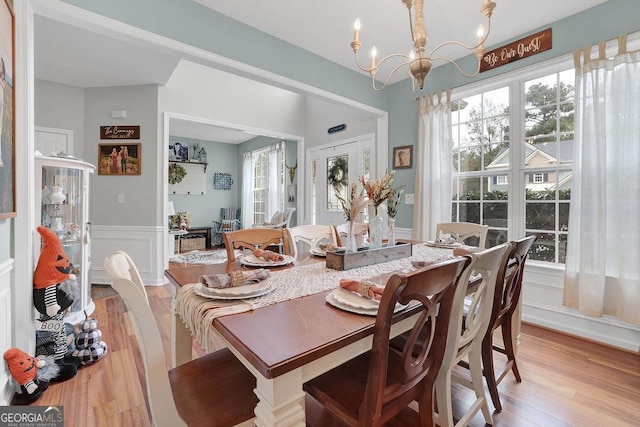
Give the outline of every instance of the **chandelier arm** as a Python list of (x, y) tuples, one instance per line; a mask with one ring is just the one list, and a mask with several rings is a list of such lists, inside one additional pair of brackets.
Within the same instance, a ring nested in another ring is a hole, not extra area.
[[(404, 62), (400, 65), (405, 65), (409, 63), (411, 59), (408, 55), (404, 54), (392, 54), (385, 57), (378, 61), (374, 67), (364, 67), (360, 64), (358, 55), (356, 52), (355, 57), (357, 67), (363, 71), (368, 72), (376, 71), (382, 63), (389, 59), (393, 57), (400, 57), (404, 58), (408, 60), (407, 62)], [(395, 70), (391, 73), (395, 72)]]
[(408, 62), (404, 62), (398, 65), (392, 70), (383, 83), (381, 87), (376, 87), (376, 83), (375, 76), (372, 76), (373, 86), (374, 89), (378, 91), (379, 91), (385, 88), (388, 83), (390, 79), (395, 73), (398, 70), (402, 67), (410, 63), (409, 60)]
[(491, 21), (490, 18), (487, 22), (487, 31), (482, 38), (477, 44), (473, 45), (468, 45), (458, 41), (448, 41), (440, 44), (432, 49), (429, 53), (428, 57), (430, 57), (437, 51), (441, 48), (448, 45), (457, 45), (465, 49), (470, 50), (474, 50), (480, 47), (484, 44), (488, 37), (490, 33), (491, 25)]
[(481, 63), (479, 59), (478, 64), (476, 70), (473, 74), (466, 74), (462, 69), (455, 61), (445, 57), (434, 57), (430, 59), (435, 62), (437, 60), (441, 60), (449, 63), (455, 66), (459, 72), (459, 73), (465, 77), (470, 78), (474, 77), (479, 74)]

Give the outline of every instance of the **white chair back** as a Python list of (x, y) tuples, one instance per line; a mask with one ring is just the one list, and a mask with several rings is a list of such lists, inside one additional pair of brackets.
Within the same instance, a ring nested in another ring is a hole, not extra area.
[(488, 230), (488, 226), (474, 223), (464, 222), (451, 222), (449, 223), (439, 223), (436, 227), (436, 234), (435, 239), (441, 238), (441, 234), (447, 234), (455, 238), (458, 243), (471, 245), (468, 239), (476, 238), (478, 242), (477, 246), (483, 250), (485, 247)]
[[(505, 243), (493, 248), (467, 255), (471, 262), (461, 274), (458, 280), (451, 313), (446, 348), (443, 362), (436, 381), (436, 396), (438, 405), (437, 423), (443, 427), (453, 427), (451, 388), (452, 370), (463, 358), (468, 357), (472, 381), (459, 381), (476, 392), (476, 400), (469, 410), (456, 425), (465, 426), (481, 408), (487, 424), (492, 424), (492, 418), (489, 411), (483, 385), (481, 354), (482, 341), (489, 325), (490, 316), (492, 311), (498, 271), (507, 258), (512, 247), (512, 243)], [(471, 296), (469, 304), (464, 304), (472, 278), (475, 283), (478, 277), (481, 281)]]
[[(369, 229), (368, 224), (364, 223), (354, 223), (354, 232), (356, 236), (356, 242), (358, 247), (364, 246), (369, 233)], [(341, 246), (345, 246), (349, 235), (349, 223), (346, 223), (335, 226), (338, 234), (338, 244)]]
[(338, 244), (335, 227), (328, 225), (299, 225), (301, 226), (292, 227), (288, 229), (292, 239), (290, 246), (293, 248), (294, 257), (298, 255), (298, 244), (303, 244), (308, 246), (308, 251), (310, 251), (318, 248), (318, 244), (323, 243), (330, 243), (337, 246)]
[(112, 280), (111, 286), (124, 300), (137, 326), (137, 338), (145, 368), (147, 392), (152, 416), (155, 425), (178, 426), (185, 426), (184, 422), (179, 415), (175, 405), (168, 375), (167, 363), (164, 354), (161, 336), (154, 316), (148, 303), (148, 299), (144, 287), (139, 286), (136, 280), (141, 284), (137, 270), (130, 257), (125, 252), (116, 252), (105, 259), (104, 264), (106, 270)]

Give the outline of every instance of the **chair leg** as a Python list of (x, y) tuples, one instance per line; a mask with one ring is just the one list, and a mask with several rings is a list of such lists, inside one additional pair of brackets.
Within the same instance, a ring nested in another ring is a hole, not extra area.
[(477, 398), (482, 401), (481, 408), (486, 423), (492, 425), (493, 423), (493, 419), (488, 407), (488, 403), (484, 391), (482, 369), (482, 364), (480, 346), (478, 346), (470, 352), (468, 356), (471, 376), (474, 390)]
[(512, 331), (512, 318), (505, 318), (501, 326), (503, 339), (506, 353), (508, 360), (512, 362), (512, 370), (517, 381), (520, 382), (522, 381), (517, 365), (516, 361), (515, 348), (513, 340)]
[(493, 355), (493, 333), (489, 332), (483, 341), (482, 346), (482, 352), (483, 374), (486, 380), (487, 386), (489, 390), (492, 401), (496, 411), (500, 412), (502, 408), (498, 392), (496, 379)]
[(442, 427), (454, 427), (455, 425), (453, 419), (451, 391), (452, 393), (451, 370), (445, 368), (444, 371), (441, 371), (436, 381), (436, 396), (438, 416), (438, 424)]
[(419, 407), (420, 427), (434, 427), (434, 388), (432, 388), (423, 392), (419, 402)]

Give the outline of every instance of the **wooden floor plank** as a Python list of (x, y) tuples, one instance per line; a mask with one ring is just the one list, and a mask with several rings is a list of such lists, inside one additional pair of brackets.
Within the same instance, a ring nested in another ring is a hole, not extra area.
[[(523, 383), (516, 382), (511, 372), (498, 386), (504, 411), (493, 413), (495, 427), (563, 427), (640, 426), (640, 354), (625, 351), (524, 323), (517, 357)], [(123, 302), (118, 295), (96, 299), (96, 309), (92, 316), (98, 319), (103, 338), (110, 348), (105, 358), (92, 365), (81, 367), (75, 379), (52, 385), (35, 405), (64, 405), (66, 425), (144, 427), (151, 426), (143, 365), (132, 325)], [(170, 362), (171, 296), (166, 286), (146, 288), (150, 302), (160, 328), (165, 354)], [(457, 384), (453, 389), (454, 413), (460, 415), (474, 399), (473, 392)], [(484, 419), (480, 413), (473, 418), (471, 426), (484, 427)], [(205, 352), (194, 343), (193, 354), (196, 358)], [(498, 355), (495, 364), (503, 363)]]

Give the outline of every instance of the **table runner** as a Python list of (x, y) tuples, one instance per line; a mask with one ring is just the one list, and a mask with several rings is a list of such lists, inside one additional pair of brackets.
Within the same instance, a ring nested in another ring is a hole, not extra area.
[[(245, 312), (288, 300), (331, 290), (339, 287), (339, 280), (343, 278), (358, 280), (370, 280), (375, 277), (394, 272), (408, 272), (415, 269), (411, 264), (411, 260), (416, 260), (433, 262), (451, 257), (452, 250), (435, 248), (421, 244), (413, 246), (413, 256), (344, 271), (327, 268), (322, 262), (294, 267), (290, 269), (275, 271), (271, 273), (270, 279), (275, 289), (267, 294), (259, 297), (243, 300), (217, 300), (201, 297), (194, 292), (195, 283), (186, 285), (180, 288), (173, 303), (173, 308), (179, 315), (196, 340), (205, 351), (209, 352), (215, 349), (211, 336), (213, 329), (213, 320), (220, 316)], [(375, 282), (381, 286), (385, 283)]]

